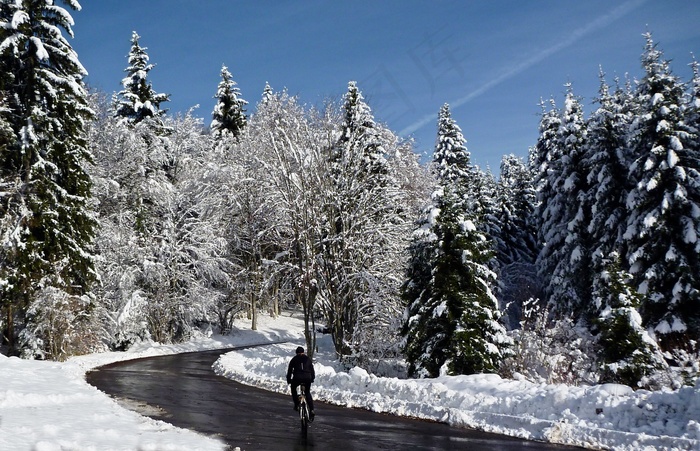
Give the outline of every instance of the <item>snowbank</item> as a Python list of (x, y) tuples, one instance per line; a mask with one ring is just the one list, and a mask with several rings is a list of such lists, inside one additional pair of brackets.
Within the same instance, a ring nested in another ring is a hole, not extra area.
[[(2, 385), (0, 389), (0, 450), (33, 450), (37, 451), (80, 450), (193, 450), (220, 450), (224, 448), (221, 442), (184, 429), (177, 428), (165, 422), (153, 420), (121, 407), (113, 400), (84, 381), (81, 371), (76, 364), (24, 360), (14, 357), (8, 358), (4, 356), (0, 359), (0, 373), (2, 377)], [(108, 359), (99, 363), (109, 363)]]
[[(409, 380), (373, 376), (358, 367), (345, 371), (331, 359), (333, 354), (329, 336), (319, 340), (320, 350), (315, 356), (316, 380), (313, 388), (314, 398), (334, 404), (445, 422), (455, 426), (468, 427), (533, 440), (595, 448), (622, 450), (657, 449), (700, 449), (700, 384), (675, 391), (653, 392), (632, 389), (624, 385), (609, 384), (592, 387), (574, 387), (563, 385), (534, 384), (523, 380), (505, 380), (496, 375), (444, 376), (435, 379)], [(287, 365), (298, 343), (289, 343), (254, 349), (234, 351), (223, 355), (214, 365), (215, 372), (238, 381), (281, 393), (288, 392), (285, 377)]]

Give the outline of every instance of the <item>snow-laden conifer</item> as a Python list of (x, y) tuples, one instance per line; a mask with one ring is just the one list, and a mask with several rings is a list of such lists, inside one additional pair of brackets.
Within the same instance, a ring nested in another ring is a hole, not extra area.
[(568, 315), (573, 313), (573, 317), (577, 320), (587, 308), (585, 304), (590, 298), (590, 245), (587, 233), (587, 228), (590, 217), (589, 200), (585, 198), (587, 191), (587, 171), (583, 157), (587, 135), (586, 126), (580, 102), (569, 85), (554, 144), (558, 152), (555, 157), (549, 161), (549, 170), (546, 176), (548, 191), (540, 193), (551, 197), (542, 200), (543, 234), (544, 245), (540, 257), (540, 269), (549, 275), (549, 283), (544, 286), (548, 300), (554, 305), (554, 310)]
[(131, 46), (128, 57), (128, 65), (125, 71), (128, 75), (121, 80), (123, 88), (117, 95), (115, 113), (118, 117), (122, 118), (130, 124), (135, 124), (148, 119), (152, 120), (155, 125), (162, 125), (162, 118), (168, 111), (161, 109), (161, 104), (169, 100), (169, 95), (155, 92), (148, 78), (149, 72), (154, 68), (154, 64), (149, 63), (149, 56), (146, 51), (147, 47), (142, 47), (139, 43), (140, 36), (134, 30), (131, 40)]
[(248, 102), (240, 97), (240, 90), (237, 85), (227, 67), (224, 65), (221, 70), (221, 81), (218, 86), (217, 92), (215, 98), (217, 101), (212, 113), (212, 121), (210, 127), (215, 137), (219, 137), (226, 133), (235, 138), (240, 136), (247, 123), (247, 119), (245, 115), (245, 106)]
[(261, 104), (264, 105), (268, 103), (273, 99), (274, 93), (273, 89), (272, 88), (268, 82), (266, 82), (261, 98)]
[[(26, 355), (61, 359), (70, 354), (90, 351), (96, 344), (97, 328), (87, 313), (96, 307), (90, 294), (95, 279), (93, 241), (96, 223), (90, 204), (92, 182), (85, 168), (92, 160), (86, 141), (86, 123), (92, 116), (83, 82), (86, 72), (63, 33), (72, 36), (73, 19), (66, 9), (49, 1), (27, 0), (0, 2), (0, 62), (7, 113), (3, 114), (12, 131), (2, 154), (3, 216), (0, 288), (6, 315), (22, 329), (21, 338)], [(71, 10), (81, 9), (77, 0), (64, 1)]]
[(669, 65), (648, 33), (642, 59), (644, 73), (636, 92), (639, 112), (632, 126), (632, 152), (633, 162), (630, 168), (630, 177), (635, 183), (627, 199), (629, 214), (625, 236), (628, 246), (627, 257), (637, 290), (646, 298), (640, 309), (645, 325), (655, 331), (660, 342), (666, 349), (681, 346), (689, 339), (698, 339), (700, 335), (700, 239), (700, 178), (697, 173), (700, 168), (697, 149), (693, 147), (692, 133), (685, 121), (685, 103), (684, 86), (671, 71)]
[(500, 178), (497, 185), (497, 193), (495, 197), (495, 218), (498, 225), (497, 233), (490, 235), (494, 241), (496, 268), (499, 282), (498, 293), (501, 308), (507, 308), (508, 317), (511, 328), (516, 328), (521, 318), (522, 304), (531, 298), (538, 298), (540, 285), (537, 275), (535, 263), (539, 250), (534, 212), (536, 205), (536, 194), (532, 172), (519, 157), (512, 155), (503, 156), (500, 169)]
[(535, 216), (539, 245), (544, 247), (538, 256), (537, 264), (544, 283), (548, 285), (554, 263), (548, 258), (549, 250), (545, 253), (547, 243), (545, 235), (552, 220), (552, 209), (548, 208), (554, 197), (553, 181), (558, 175), (560, 158), (562, 153), (557, 140), (557, 136), (561, 122), (559, 111), (552, 98), (548, 105), (542, 100), (541, 105), (542, 111), (539, 126), (539, 135), (535, 146), (530, 149), (529, 160), (529, 165), (534, 174), (537, 197), (537, 205)]
[[(630, 88), (621, 86), (618, 80), (612, 93), (601, 70), (599, 95), (596, 100), (598, 107), (588, 120), (589, 139), (586, 145), (585, 164), (589, 169), (588, 176), (589, 193), (585, 196), (591, 203), (591, 218), (588, 228), (592, 246), (591, 261), (593, 277), (593, 287), (608, 282), (597, 280), (607, 273), (605, 268), (611, 253), (623, 254), (625, 249), (623, 237), (627, 219), (626, 199), (632, 184), (629, 177), (621, 176), (627, 173), (630, 164), (629, 149), (627, 141), (630, 124), (634, 115)], [(596, 305), (590, 313), (594, 319), (607, 307), (603, 298), (603, 305)]]
[(370, 107), (366, 102), (355, 81), (350, 81), (348, 85), (348, 89), (344, 97), (342, 110), (343, 120), (337, 143), (331, 150), (330, 158), (333, 170), (339, 173), (350, 167), (355, 167), (358, 174), (365, 178), (367, 183), (382, 185), (386, 184), (387, 160), (386, 136), (382, 136), (386, 130), (376, 123)]
[(461, 130), (450, 116), (449, 105), (441, 107), (438, 122), (438, 134), (433, 160), (438, 182), (432, 197), (432, 204), (428, 206), (418, 224), (410, 250), (408, 277), (403, 288), (403, 296), (408, 305), (404, 317), (405, 352), (410, 366), (409, 373), (415, 377), (437, 376), (443, 372), (450, 374), (466, 374), (496, 371), (510, 343), (503, 327), (499, 322), (500, 316), (492, 289), (495, 283), (495, 274), (487, 267), (491, 256), (490, 245), (477, 226), (481, 218), (471, 209), (466, 195), (475, 176)]
[(536, 195), (532, 174), (520, 157), (510, 154), (502, 158), (497, 192), (498, 216), (501, 229), (496, 248), (499, 266), (503, 267), (515, 262), (534, 264), (538, 250), (534, 225), (533, 216), (536, 200)]
[(599, 342), (602, 346), (602, 357), (601, 382), (611, 382), (620, 383), (634, 387), (644, 386), (646, 377), (667, 366), (659, 346), (646, 330), (638, 310), (640, 306), (642, 297), (629, 285), (631, 276), (620, 268), (619, 254), (613, 253), (602, 259), (602, 269), (593, 286), (594, 301), (600, 313), (596, 321), (599, 332)]

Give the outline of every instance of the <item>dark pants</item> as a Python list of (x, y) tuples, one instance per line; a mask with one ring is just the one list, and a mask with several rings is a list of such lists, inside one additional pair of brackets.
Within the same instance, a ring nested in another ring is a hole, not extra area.
[(313, 404), (313, 400), (310, 392), (311, 382), (297, 382), (291, 381), (291, 389), (293, 401), (295, 406), (298, 407), (299, 403), (298, 396), (299, 398), (298, 389), (299, 385), (303, 384), (305, 388), (306, 400), (309, 410), (312, 411), (314, 410)]

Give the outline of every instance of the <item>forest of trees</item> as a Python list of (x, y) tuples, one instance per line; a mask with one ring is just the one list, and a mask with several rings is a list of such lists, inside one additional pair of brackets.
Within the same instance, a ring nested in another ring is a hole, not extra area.
[(156, 92), (147, 76), (154, 67), (134, 31), (121, 90), (112, 96), (86, 88), (85, 71), (63, 34), (72, 35), (70, 10), (79, 7), (75, 0), (63, 1), (68, 9), (38, 1), (0, 1), (0, 326), (3, 350), (26, 358), (63, 359), (75, 354), (127, 348), (140, 340), (179, 343), (208, 329), (227, 334), (245, 320), (255, 329), (259, 312), (276, 315), (289, 306), (303, 311), (307, 349), (312, 356), (319, 333), (330, 333), (340, 361), (372, 369), (376, 361), (405, 360), (410, 377), (493, 372), (539, 381), (574, 383), (621, 382), (636, 387), (677, 386), (699, 376), (700, 317), (700, 64), (693, 62), (693, 80), (682, 82), (647, 33), (640, 78), (608, 81), (602, 72), (594, 112), (584, 118), (582, 101), (568, 84), (563, 106), (543, 100), (539, 136), (526, 161), (514, 155), (504, 155), (498, 177), (472, 164), (465, 138), (445, 104), (436, 115), (437, 137), (432, 161), (423, 165), (411, 144), (375, 119), (356, 82), (350, 82), (342, 99), (311, 107), (266, 84), (258, 102), (247, 103), (227, 66), (222, 66), (209, 127), (191, 112), (172, 115), (164, 109), (170, 95)]

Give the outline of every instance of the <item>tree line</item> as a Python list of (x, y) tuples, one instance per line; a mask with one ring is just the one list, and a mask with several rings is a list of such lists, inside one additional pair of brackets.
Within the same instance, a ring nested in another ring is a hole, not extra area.
[(571, 383), (613, 381), (642, 386), (679, 384), (678, 367), (687, 381), (697, 373), (699, 301), (698, 115), (700, 86), (699, 66), (693, 62), (693, 81), (686, 84), (676, 77), (648, 34), (642, 60), (643, 78), (608, 84), (603, 73), (595, 111), (585, 119), (581, 102), (569, 85), (563, 107), (543, 101), (539, 137), (526, 162), (513, 155), (504, 156), (498, 177), (472, 164), (466, 141), (446, 104), (438, 113), (437, 140), (431, 163), (422, 165), (410, 142), (376, 121), (356, 82), (350, 82), (343, 99), (315, 107), (300, 104), (295, 97), (266, 85), (252, 112), (227, 67), (222, 66), (210, 127), (190, 112), (170, 116), (164, 108), (170, 96), (155, 91), (147, 76), (153, 67), (137, 33), (133, 33), (122, 90), (112, 96), (88, 90), (82, 82), (86, 72), (60, 30), (72, 35), (68, 10), (40, 2), (1, 1), (0, 107), (1, 207), (0, 286), (3, 340), (12, 352), (31, 358), (62, 359), (75, 354), (128, 347), (139, 340), (184, 341), (211, 328), (228, 334), (243, 317), (255, 330), (258, 313), (279, 314), (283, 307), (297, 307), (303, 312), (307, 348), (313, 355), (317, 333), (330, 333), (339, 359), (369, 368), (388, 359), (406, 359), (411, 377), (490, 372)]

